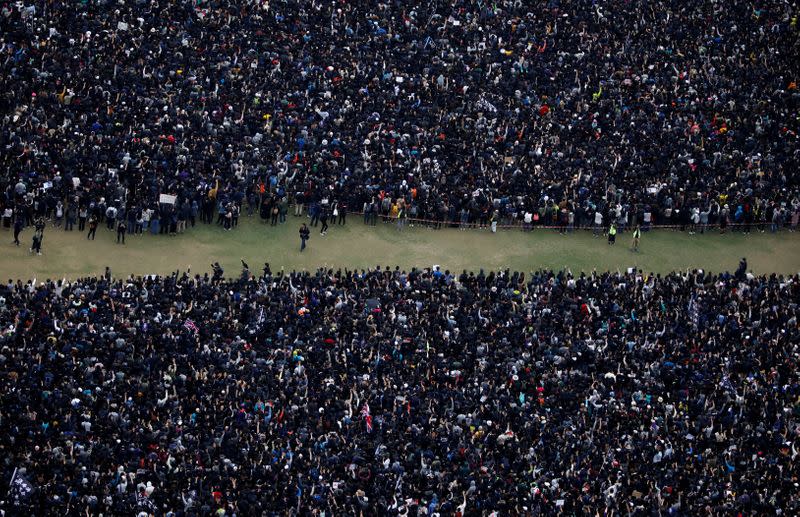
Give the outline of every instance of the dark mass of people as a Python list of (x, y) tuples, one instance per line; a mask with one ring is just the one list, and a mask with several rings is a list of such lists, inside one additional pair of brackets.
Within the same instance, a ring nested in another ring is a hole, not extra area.
[[(0, 509), (3, 515), (154, 515), (162, 516), (336, 515), (799, 515), (800, 378), (799, 276), (753, 276), (744, 258), (735, 273), (681, 272), (451, 272), (442, 268), (292, 271), (250, 270), (230, 279), (216, 261), (211, 273), (115, 278), (110, 269), (97, 278), (16, 280), (0, 286)], [(100, 225), (117, 234), (179, 234), (201, 222), (235, 230), (241, 214), (284, 225), (290, 212), (324, 232), (356, 211), (366, 224), (419, 222), (434, 227), (547, 227), (608, 229), (608, 245), (628, 226), (637, 251), (641, 232), (664, 224), (693, 232), (796, 229), (800, 216), (797, 5), (788, 1), (686, 0), (403, 2), (87, 0), (21, 0), (0, 5), (0, 216), (17, 244), (24, 228), (35, 227), (31, 252), (40, 255), (46, 222), (94, 237)], [(301, 251), (311, 234), (302, 224)]]
[(3, 480), (17, 480), (3, 508), (40, 515), (444, 515), (795, 515), (799, 512), (797, 455), (800, 438), (800, 383), (798, 377), (800, 276), (753, 277), (744, 261), (735, 273), (716, 275), (696, 270), (662, 276), (642, 272), (574, 274), (568, 271), (452, 273), (439, 268), (272, 272), (267, 264), (258, 276), (245, 269), (239, 279), (226, 280), (218, 263), (213, 274), (115, 279), (112, 274), (76, 281), (10, 282), (2, 287), (0, 355), (0, 444)]
[(758, 225), (777, 230), (798, 218), (797, 9), (793, 2), (695, 1), (524, 2), (520, 1), (477, 2), (163, 1), (17, 1), (0, 7), (0, 184), (6, 224), (30, 224), (36, 216), (48, 215), (74, 223), (92, 216), (125, 222), (128, 232), (154, 225), (154, 233), (178, 233), (197, 218), (231, 225), (245, 204), (264, 218), (286, 213), (289, 204), (325, 211), (388, 213), (394, 205), (404, 217), (468, 224), (549, 225), (648, 227), (655, 224)]

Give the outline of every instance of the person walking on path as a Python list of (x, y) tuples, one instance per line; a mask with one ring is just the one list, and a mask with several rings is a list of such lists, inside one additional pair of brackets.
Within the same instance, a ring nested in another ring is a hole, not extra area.
[(14, 241), (13, 241), (16, 246), (20, 246), (19, 236), (24, 226), (22, 217), (17, 216), (15, 220), (14, 225)]
[(73, 229), (76, 217), (75, 216), (75, 208), (70, 203), (64, 211), (65, 227), (65, 231), (72, 231)]
[(610, 226), (608, 233), (608, 243), (609, 245), (613, 245), (615, 244), (617, 229), (614, 223), (613, 222)]
[(96, 232), (98, 225), (98, 219), (93, 213), (89, 218), (88, 224), (89, 228), (89, 231), (87, 235), (87, 239), (91, 240), (95, 240)]
[(79, 216), (78, 220), (79, 230), (82, 233), (85, 229), (88, 213), (86, 206), (81, 206), (79, 209)]
[(338, 225), (346, 225), (346, 220), (348, 205), (343, 201), (338, 203), (337, 209), (338, 215)]
[(326, 207), (321, 210), (320, 218), (321, 226), (320, 235), (324, 236), (329, 228), (328, 221), (328, 211)]
[(306, 247), (306, 242), (310, 237), (310, 231), (306, 223), (303, 223), (299, 231), (299, 233), (301, 240), (301, 246), (300, 251), (302, 252)]
[(641, 230), (638, 224), (633, 232), (631, 249), (635, 252), (639, 252), (639, 247), (641, 235)]
[(41, 255), (41, 249), (43, 237), (43, 231), (37, 229), (34, 234), (30, 251), (32, 253), (36, 253), (37, 255)]
[(125, 244), (125, 236), (127, 227), (124, 219), (121, 219), (117, 226), (117, 243)]

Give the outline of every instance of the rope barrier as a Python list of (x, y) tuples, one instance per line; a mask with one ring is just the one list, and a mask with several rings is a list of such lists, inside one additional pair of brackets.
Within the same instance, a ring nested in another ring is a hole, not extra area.
[[(482, 223), (472, 222), (463, 223), (459, 221), (439, 220), (423, 218), (416, 218), (406, 217), (405, 220), (409, 222), (447, 226), (459, 226), (466, 224), (466, 229), (475, 229)], [(595, 225), (585, 226), (577, 226), (573, 225), (570, 229), (569, 225), (541, 225), (533, 222), (528, 225), (532, 231), (533, 229), (576, 230), (593, 230)], [(641, 230), (660, 229), (677, 229), (690, 227), (692, 223), (680, 224), (648, 224), (640, 223)], [(747, 226), (754, 227), (761, 225), (765, 226), (772, 223), (764, 222), (754, 222), (752, 223), (727, 223), (725, 228), (734, 227), (743, 227)], [(517, 223), (519, 224), (504, 225), (498, 224), (497, 229), (525, 229), (527, 223)], [(709, 229), (716, 228), (721, 228), (721, 223), (694, 223), (697, 228)], [(396, 222), (400, 218), (396, 216), (392, 217), (382, 214), (375, 214), (376, 219), (379, 218), (384, 219), (389, 218), (392, 222)], [(364, 216), (364, 211), (348, 211), (347, 215)], [(491, 222), (482, 224), (482, 227), (491, 228)], [(624, 228), (633, 228), (633, 226), (626, 223)], [(604, 224), (600, 228), (608, 228), (610, 225)]]

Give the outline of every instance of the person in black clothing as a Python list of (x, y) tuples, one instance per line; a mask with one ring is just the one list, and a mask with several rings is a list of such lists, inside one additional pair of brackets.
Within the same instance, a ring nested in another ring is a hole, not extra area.
[(19, 246), (20, 244), (19, 236), (22, 231), (24, 227), (23, 220), (19, 215), (15, 219), (13, 228), (14, 234), (14, 241), (13, 241), (16, 246)]
[(277, 204), (273, 204), (271, 208), (271, 212), (270, 223), (271, 226), (276, 226), (278, 222), (278, 218), (280, 210), (279, 206)]
[(41, 255), (41, 249), (43, 238), (43, 233), (37, 230), (34, 234), (32, 240), (32, 245), (30, 249), (30, 253), (36, 253), (37, 255)]
[(76, 217), (76, 213), (75, 208), (72, 204), (70, 204), (64, 211), (65, 231), (71, 231), (73, 230)]
[(306, 247), (306, 243), (310, 237), (310, 231), (306, 223), (303, 223), (299, 231), (299, 233), (301, 240), (301, 244), (300, 251), (302, 252)]
[(80, 206), (78, 212), (79, 216), (78, 218), (79, 232), (85, 231), (86, 221), (87, 221), (88, 211), (85, 206)]
[(748, 264), (746, 259), (744, 256), (740, 261), (739, 265), (735, 273), (735, 278), (742, 280), (745, 278), (747, 271)]
[(125, 244), (125, 236), (127, 228), (126, 223), (124, 219), (120, 219), (117, 225), (117, 243)]
[(224, 270), (218, 262), (215, 262), (212, 264), (213, 276), (212, 280), (215, 285), (223, 280)]
[(321, 226), (320, 235), (325, 235), (329, 227), (328, 222), (328, 218), (329, 216), (327, 208), (321, 208), (320, 218)]
[(98, 220), (96, 214), (89, 215), (88, 224), (89, 230), (87, 235), (87, 239), (91, 240), (95, 240), (96, 233), (98, 226)]
[[(795, 174), (797, 79), (791, 75), (798, 22), (795, 3), (771, 0), (766, 7), (739, 0), (720, 6), (687, 7), (681, 1), (550, 2), (550, 9), (530, 9), (530, 2), (514, 1), (457, 3), (383, 2), (377, 13), (365, 2), (281, 3), (286, 13), (260, 2), (231, 0), (229, 9), (156, 0), (136, 2), (55, 2), (42, 9), (33, 2), (5, 2), (0, 8), (1, 104), (9, 115), (0, 122), (0, 140), (11, 159), (0, 171), (0, 189), (44, 215), (54, 211), (59, 200), (79, 198), (72, 206), (102, 207), (101, 222), (109, 204), (119, 207), (121, 219), (125, 202), (156, 206), (162, 194), (177, 195), (176, 206), (198, 203), (211, 217), (215, 201), (240, 203), (254, 185), (264, 184), (264, 195), (291, 196), (308, 205), (332, 198), (360, 210), (371, 197), (417, 204), (416, 216), (449, 227), (466, 207), (468, 227), (485, 224), (492, 209), (504, 215), (535, 213), (565, 199), (577, 212), (609, 203), (650, 208), (647, 225), (666, 223), (665, 208), (678, 215), (724, 199), (733, 206), (749, 202), (788, 203), (800, 193), (800, 182)], [(263, 48), (262, 35), (303, 47), (301, 53)], [(187, 56), (213, 29), (221, 28), (209, 48)], [(159, 216), (165, 233), (171, 233), (171, 222)]]
[[(574, 274), (568, 270), (451, 272), (437, 267), (423, 269), (377, 268), (280, 272), (265, 278), (184, 272), (163, 276), (94, 277), (71, 281), (41, 279), (0, 284), (0, 479), (8, 493), (0, 500), (0, 513), (32, 515), (302, 515), (503, 516), (800, 515), (796, 463), (800, 454), (800, 372), (793, 360), (800, 337), (800, 278), (797, 274), (737, 277), (693, 270), (657, 275), (636, 270)], [(24, 491), (9, 481), (24, 479)]]
[(231, 213), (231, 228), (237, 228), (238, 226), (239, 217), (241, 208), (238, 203), (231, 203), (230, 209)]

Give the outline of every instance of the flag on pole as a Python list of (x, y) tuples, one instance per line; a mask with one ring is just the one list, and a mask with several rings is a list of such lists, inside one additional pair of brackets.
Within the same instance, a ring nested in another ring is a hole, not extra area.
[(33, 494), (34, 487), (27, 479), (24, 475), (18, 473), (18, 470), (15, 468), (10, 484), (8, 495), (13, 505), (16, 507), (26, 504)]

